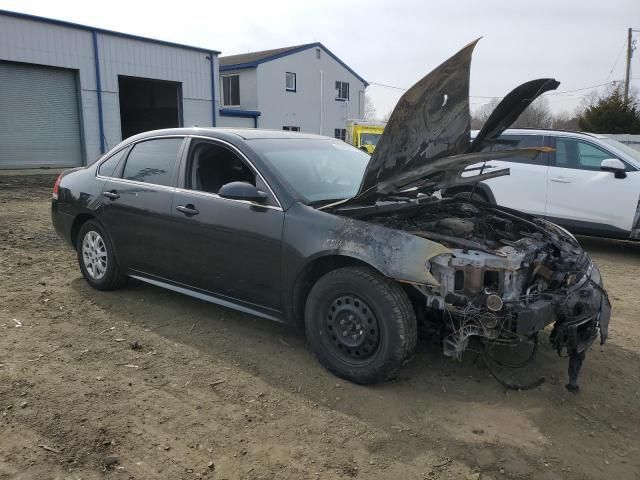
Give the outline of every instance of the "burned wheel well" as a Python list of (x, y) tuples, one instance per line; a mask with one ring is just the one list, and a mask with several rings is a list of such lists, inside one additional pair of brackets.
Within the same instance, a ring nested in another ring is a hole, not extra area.
[(475, 191), (473, 185), (461, 186), (457, 187), (453, 187), (446, 189), (442, 192), (442, 197), (451, 197), (461, 193), (469, 193), (474, 192), (474, 195), (482, 197), (485, 202), (492, 204), (497, 204), (495, 198), (489, 186), (480, 183), (476, 186)]
[(80, 214), (76, 216), (71, 227), (70, 239), (74, 248), (77, 248), (77, 237), (81, 227), (85, 223), (90, 220), (95, 219), (94, 215), (88, 214)]
[(294, 287), (293, 298), (293, 311), (295, 322), (300, 325), (304, 324), (304, 312), (307, 298), (311, 289), (317, 280), (329, 272), (336, 269), (349, 266), (363, 266), (371, 269), (377, 271), (373, 266), (357, 258), (340, 255), (328, 255), (319, 258), (308, 264), (300, 274)]

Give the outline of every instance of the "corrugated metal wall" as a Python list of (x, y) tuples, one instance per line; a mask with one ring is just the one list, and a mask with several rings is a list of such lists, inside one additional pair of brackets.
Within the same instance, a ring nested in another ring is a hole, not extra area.
[[(118, 75), (138, 76), (145, 78), (180, 82), (183, 95), (182, 109), (185, 126), (212, 126), (212, 109), (217, 113), (219, 106), (217, 100), (214, 110), (211, 101), (211, 62), (206, 51), (168, 45), (97, 31), (97, 41), (101, 72), (104, 137), (108, 147), (114, 147), (121, 139), (119, 102), (118, 97)], [(100, 156), (100, 141), (97, 93), (92, 32), (88, 27), (74, 27), (0, 13), (0, 60), (66, 68), (75, 70), (79, 84), (80, 117), (84, 156), (89, 164)], [(217, 81), (218, 63), (214, 53), (214, 91), (218, 91)], [(0, 111), (0, 116), (6, 116), (6, 112)]]
[(78, 166), (83, 164), (76, 72), (71, 70), (0, 61), (0, 168), (34, 168), (43, 166), (60, 167)]

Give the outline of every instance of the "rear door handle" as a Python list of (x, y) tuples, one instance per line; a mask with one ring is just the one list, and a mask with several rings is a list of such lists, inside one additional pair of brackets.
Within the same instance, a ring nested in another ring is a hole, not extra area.
[(195, 208), (195, 206), (191, 204), (186, 204), (188, 205), (180, 205), (176, 207), (176, 210), (188, 216), (198, 215), (199, 211), (199, 210)]
[(120, 198), (120, 195), (114, 190), (111, 191), (103, 192), (103, 196), (104, 196), (112, 200), (114, 200)]
[(571, 183), (571, 180), (564, 177), (551, 177), (550, 180), (554, 182), (561, 183)]

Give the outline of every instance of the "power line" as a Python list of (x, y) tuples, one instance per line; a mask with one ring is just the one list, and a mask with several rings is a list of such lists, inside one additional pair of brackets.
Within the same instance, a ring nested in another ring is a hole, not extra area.
[(626, 45), (626, 42), (627, 41), (623, 42), (622, 46), (617, 56), (609, 73), (606, 79), (608, 81), (614, 70), (617, 65), (618, 62), (622, 53), (625, 49)]
[[(576, 89), (554, 92), (547, 93), (546, 96), (555, 95), (560, 95), (598, 88), (604, 86), (613, 84), (618, 82), (618, 80), (611, 81), (586, 87)], [(374, 82), (370, 82), (368, 84), (382, 87), (387, 88), (404, 91), (407, 91), (408, 89), (402, 87)], [(505, 98), (502, 96), (492, 96), (474, 95), (470, 95), (470, 98), (485, 99), (498, 99)]]

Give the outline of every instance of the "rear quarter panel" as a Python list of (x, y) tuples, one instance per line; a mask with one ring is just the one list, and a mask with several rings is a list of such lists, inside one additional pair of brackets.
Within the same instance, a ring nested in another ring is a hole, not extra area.
[(95, 173), (96, 165), (88, 166), (63, 172), (58, 191), (58, 199), (52, 199), (51, 209), (52, 213), (52, 220), (54, 227), (60, 236), (69, 243), (72, 244), (71, 229), (74, 221), (77, 216), (84, 213), (99, 217), (100, 212), (103, 181), (96, 177)]

